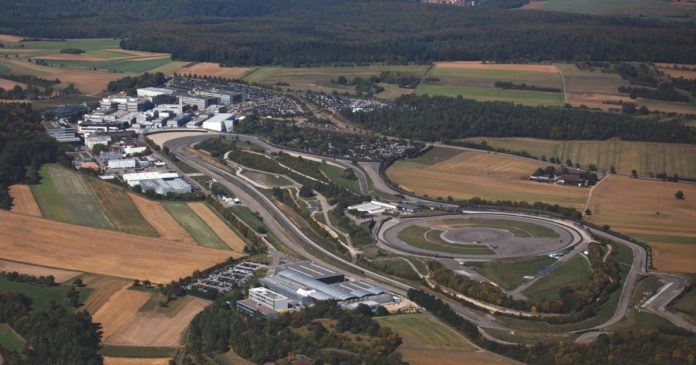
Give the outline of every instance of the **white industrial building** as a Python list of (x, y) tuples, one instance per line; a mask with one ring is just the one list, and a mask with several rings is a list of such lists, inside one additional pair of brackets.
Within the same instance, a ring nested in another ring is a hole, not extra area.
[(125, 146), (123, 150), (125, 154), (130, 155), (141, 153), (145, 152), (147, 150), (147, 146)]
[(176, 94), (175, 90), (163, 88), (149, 87), (145, 87), (147, 88), (138, 88), (137, 91), (137, 96), (140, 97), (144, 97), (148, 98), (155, 97), (161, 95), (172, 95), (172, 96)]
[(122, 178), (129, 186), (133, 187), (139, 185), (141, 181), (150, 180), (160, 179), (167, 180), (178, 178), (180, 176), (174, 172), (168, 172), (164, 173), (158, 172), (141, 172), (139, 173), (131, 173), (123, 174)]
[(398, 206), (374, 200), (372, 201), (359, 204), (348, 207), (348, 210), (355, 210), (373, 215), (385, 212), (386, 211), (396, 211)]
[(132, 159), (120, 159), (108, 160), (107, 163), (107, 167), (110, 169), (118, 169), (135, 168), (136, 166), (136, 160), (131, 158)]
[(221, 132), (232, 132), (234, 124), (234, 114), (224, 113), (219, 113), (208, 119), (203, 122), (202, 128), (214, 131)]
[(91, 151), (96, 144), (100, 144), (108, 146), (111, 141), (111, 137), (107, 135), (91, 134), (90, 134), (85, 137), (85, 144)]

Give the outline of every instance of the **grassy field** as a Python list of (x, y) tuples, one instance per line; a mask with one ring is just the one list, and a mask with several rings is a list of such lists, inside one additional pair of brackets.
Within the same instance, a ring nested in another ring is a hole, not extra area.
[(231, 209), (236, 216), (248, 225), (253, 229), (258, 232), (261, 228), (265, 229), (265, 225), (261, 219), (253, 212), (247, 207), (238, 205), (231, 208)]
[[(104, 365), (169, 365), (170, 363), (171, 357), (138, 358), (104, 356)], [(147, 352), (152, 355), (156, 351), (148, 351), (146, 347), (140, 352)], [(176, 347), (171, 349), (166, 349), (174, 356), (173, 354), (176, 353)]]
[(227, 248), (242, 253), (245, 246), (245, 242), (227, 223), (220, 215), (206, 204), (201, 202), (197, 202), (195, 203), (188, 203), (189, 208), (195, 212), (200, 218), (204, 220), (207, 224), (221, 240), (225, 243)]
[(407, 227), (398, 233), (398, 238), (408, 245), (425, 250), (442, 252), (461, 255), (484, 255), (493, 254), (492, 250), (486, 246), (480, 245), (451, 244), (442, 240), (437, 241), (429, 239), (426, 235), (431, 229), (431, 228), (415, 225)]
[(485, 64), (478, 62), (439, 62), (427, 72), (427, 78), (416, 88), (416, 94), (423, 95), (455, 97), (461, 95), (462, 97), (482, 101), (505, 101), (528, 105), (562, 105), (564, 101), (563, 92), (547, 92), (528, 90), (517, 90), (497, 88), (494, 85), (496, 81), (506, 81), (518, 84), (525, 83), (529, 85), (562, 89), (561, 76), (553, 65), (515, 65)]
[[(546, 163), (499, 154), (451, 149), (447, 152), (440, 151), (444, 148), (437, 147), (417, 159), (398, 160), (385, 173), (395, 183), (405, 190), (432, 197), (446, 198), (450, 196), (456, 199), (467, 199), (478, 197), (490, 200), (506, 200), (534, 202), (538, 201), (581, 209), (584, 205), (589, 190), (572, 186), (540, 183), (525, 179), (539, 167), (546, 167)], [(443, 156), (452, 155), (448, 159), (439, 159), (434, 163), (435, 157), (430, 155)]]
[(631, 305), (635, 306), (639, 304), (644, 300), (648, 298), (659, 290), (659, 289), (664, 283), (658, 278), (653, 276), (649, 276), (641, 279), (635, 287), (631, 296)]
[[(249, 82), (255, 82), (274, 86), (279, 85), (283, 87), (298, 90), (309, 90), (329, 93), (336, 91), (341, 93), (346, 92), (355, 93), (355, 88), (349, 85), (332, 84), (331, 80), (344, 75), (349, 81), (356, 77), (367, 78), (371, 76), (378, 76), (383, 70), (408, 75), (420, 76), (424, 75), (428, 67), (427, 65), (397, 65), (391, 66), (374, 65), (372, 66), (338, 67), (286, 68), (282, 67), (261, 67), (245, 75), (243, 80)], [(394, 98), (400, 95), (413, 93), (413, 89), (400, 89), (394, 85), (379, 84), (387, 89), (383, 93), (377, 94), (377, 97)]]
[(0, 323), (0, 347), (4, 348), (5, 350), (13, 352), (17, 352), (21, 351), (24, 347), (25, 343), (24, 339), (15, 332), (9, 325), (4, 323)]
[(414, 271), (412, 267), (404, 260), (399, 258), (392, 258), (388, 259), (374, 260), (370, 263), (381, 271), (399, 277), (409, 280), (419, 280), (418, 274)]
[(203, 76), (203, 75), (217, 77), (221, 77), (229, 79), (241, 79), (250, 73), (255, 71), (257, 68), (249, 67), (222, 67), (216, 63), (199, 62), (187, 65), (181, 68), (178, 72), (184, 74), (189, 74)]
[[(51, 301), (66, 308), (72, 308), (67, 297), (67, 293), (71, 287), (71, 283), (67, 283), (52, 287), (47, 287), (12, 281), (8, 280), (4, 277), (0, 277), (0, 291), (6, 291), (20, 293), (28, 297), (32, 300), (32, 310), (47, 310)], [(81, 288), (81, 301), (84, 302), (93, 290), (89, 288)]]
[(594, 164), (600, 171), (609, 171), (613, 165), (619, 174), (629, 175), (633, 169), (637, 169), (638, 174), (643, 176), (665, 172), (670, 175), (676, 174), (686, 177), (696, 177), (696, 161), (689, 157), (696, 154), (696, 146), (684, 144), (624, 141), (616, 139), (601, 141), (576, 141), (548, 140), (529, 138), (486, 138), (477, 137), (467, 139), (467, 141), (478, 143), (484, 142), (493, 147), (516, 151), (525, 151), (538, 158), (544, 156), (548, 158), (555, 157), (564, 162), (569, 159), (574, 163), (578, 163), (584, 167)]
[(61, 67), (89, 69), (95, 69), (105, 71), (121, 73), (141, 73), (145, 72), (168, 65), (171, 61), (169, 58), (158, 58), (160, 59), (138, 60), (133, 61), (129, 60), (92, 61), (66, 60), (46, 60), (49, 64)]
[(546, 256), (542, 256), (526, 260), (517, 261), (508, 261), (484, 262), (477, 265), (479, 273), (508, 290), (516, 288), (524, 282), (523, 276), (534, 276), (539, 270), (552, 264), (556, 260)]
[(241, 254), (227, 250), (219, 250), (177, 243), (156, 238), (131, 235), (115, 231), (68, 224), (4, 211), (0, 210), (0, 233), (4, 238), (0, 243), (0, 258), (51, 267), (59, 267), (64, 269), (132, 279), (148, 279), (156, 283), (166, 283), (189, 275), (196, 270), (202, 270), (231, 257), (239, 258)]
[(514, 363), (505, 358), (485, 351), (478, 351), (464, 336), (427, 314), (409, 314), (405, 315), (397, 315), (375, 318), (380, 325), (388, 327), (397, 332), (402, 338), (403, 342), (398, 351), (402, 353), (404, 360), (412, 364), (441, 364), (445, 365), (464, 364), (503, 364)]
[(275, 175), (268, 173), (257, 172), (257, 171), (244, 170), (242, 173), (245, 176), (256, 182), (270, 187), (277, 186), (287, 186), (292, 185), (290, 181), (283, 177), (279, 175)]
[(561, 287), (567, 286), (571, 286), (575, 287), (584, 284), (590, 277), (592, 273), (588, 260), (580, 254), (579, 254), (566, 262), (552, 273), (544, 277), (525, 290), (523, 294), (532, 300), (537, 301), (544, 299), (552, 300), (558, 298), (558, 292)]
[(513, 234), (516, 237), (528, 238), (531, 237), (558, 237), (557, 233), (551, 229), (543, 226), (531, 223), (504, 219), (490, 219), (466, 218), (464, 219), (445, 219), (437, 221), (432, 221), (431, 224), (437, 227), (447, 230), (475, 227), (492, 228), (506, 230)]
[[(659, 270), (687, 272), (696, 272), (693, 266), (692, 258), (696, 256), (696, 225), (693, 224), (696, 219), (696, 185), (646, 180), (638, 180), (620, 176), (609, 176), (594, 191), (588, 205), (594, 215), (587, 217), (588, 221), (601, 225), (608, 224), (612, 229), (644, 241), (651, 245), (653, 253), (653, 263)], [(674, 195), (677, 190), (683, 190), (686, 200), (677, 200)]]
[(130, 198), (128, 193), (120, 187), (105, 182), (90, 178), (85, 179), (85, 180), (97, 199), (103, 211), (116, 228), (120, 231), (127, 233), (154, 237), (159, 236), (157, 232), (140, 213), (138, 209)]
[(696, 14), (696, 7), (686, 1), (681, 2), (658, 0), (547, 0), (534, 7), (542, 10), (589, 14), (608, 15), (623, 15), (644, 17), (665, 18), (672, 20), (685, 17), (693, 18)]
[(326, 164), (321, 164), (320, 169), (325, 176), (335, 184), (340, 186), (348, 190), (357, 194), (361, 193), (358, 179), (352, 180), (347, 179), (342, 176), (344, 169), (340, 167), (335, 166)]
[(166, 202), (161, 203), (170, 214), (194, 239), (199, 245), (214, 248), (226, 249), (228, 248), (224, 241), (217, 236), (217, 235), (204, 220), (199, 217), (186, 203), (180, 202)]
[(59, 165), (45, 165), (40, 172), (42, 183), (31, 188), (44, 217), (55, 220), (98, 228), (115, 228), (103, 211), (97, 199), (88, 186), (83, 176)]
[(670, 308), (674, 309), (684, 314), (692, 320), (692, 322), (696, 323), (696, 288), (691, 288), (684, 294), (673, 302), (670, 306)]

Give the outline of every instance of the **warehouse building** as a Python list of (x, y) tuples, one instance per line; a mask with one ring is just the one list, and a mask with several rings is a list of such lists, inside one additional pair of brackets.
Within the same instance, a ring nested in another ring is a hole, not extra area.
[(290, 271), (297, 272), (312, 279), (328, 284), (343, 282), (346, 280), (344, 273), (334, 271), (310, 261), (298, 262), (300, 263), (287, 264), (282, 266), (282, 271)]
[(71, 127), (68, 123), (55, 121), (47, 121), (43, 123), (43, 124), (46, 131), (49, 136), (54, 139), (61, 143), (71, 144), (75, 144), (81, 142), (80, 138), (77, 136), (75, 128)]
[(128, 185), (132, 187), (140, 185), (141, 182), (147, 180), (153, 180), (157, 179), (168, 180), (179, 178), (179, 174), (172, 172), (168, 172), (164, 173), (160, 172), (142, 172), (138, 173), (131, 173), (123, 174), (122, 178)]
[(136, 166), (136, 160), (131, 158), (127, 159), (116, 159), (108, 160), (107, 163), (107, 167), (110, 169), (120, 169), (135, 168)]
[(388, 211), (396, 211), (398, 206), (374, 200), (372, 201), (350, 206), (346, 209), (351, 210), (355, 210), (369, 214), (374, 215)]
[(170, 193), (181, 194), (190, 193), (192, 190), (190, 185), (180, 178), (175, 178), (170, 180), (158, 179), (142, 180), (139, 184), (143, 192), (152, 191), (160, 195), (166, 195)]
[(206, 120), (202, 123), (202, 128), (214, 131), (221, 132), (232, 132), (234, 124), (234, 115), (226, 113), (219, 113), (210, 118)]

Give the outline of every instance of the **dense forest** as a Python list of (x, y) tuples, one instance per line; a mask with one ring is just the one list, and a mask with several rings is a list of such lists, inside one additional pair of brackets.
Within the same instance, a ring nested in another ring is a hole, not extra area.
[(155, 87), (163, 86), (167, 79), (165, 75), (161, 72), (153, 73), (146, 72), (141, 75), (135, 76), (128, 76), (112, 81), (107, 84), (107, 91), (112, 93), (119, 92), (125, 92), (131, 96), (136, 96), (138, 88)]
[[(596, 16), (547, 12), (532, 12), (504, 9), (493, 6), (463, 7), (423, 4), (415, 0), (268, 0), (264, 1), (246, 0), (94, 0), (90, 1), (62, 0), (43, 2), (16, 0), (4, 5), (0, 18), (0, 33), (10, 33), (33, 37), (120, 37), (124, 48), (173, 53), (174, 59), (217, 62), (230, 65), (288, 65), (347, 64), (376, 62), (399, 63), (423, 63), (435, 60), (472, 60), (525, 61), (553, 60), (612, 61), (630, 60), (696, 64), (696, 29), (688, 22), (666, 22), (636, 18)], [(500, 0), (501, 8), (511, 4)]]
[(276, 319), (267, 320), (263, 318), (247, 316), (234, 309), (236, 301), (242, 298), (241, 291), (236, 290), (217, 300), (194, 318), (189, 328), (186, 364), (210, 363), (205, 358), (232, 349), (238, 355), (257, 363), (273, 362), (295, 354), (302, 354), (321, 364), (360, 364), (375, 365), (404, 364), (396, 350), (401, 342), (400, 336), (389, 329), (381, 327), (372, 317), (372, 313), (368, 306), (362, 306), (353, 311), (345, 311), (339, 308), (335, 302), (324, 301), (298, 312), (287, 313)]
[(696, 144), (696, 129), (675, 121), (658, 122), (625, 114), (604, 112), (574, 108), (546, 108), (530, 107), (500, 102), (479, 102), (458, 97), (454, 98), (405, 95), (396, 100), (396, 107), (364, 112), (354, 112), (343, 110), (341, 115), (373, 131), (398, 137), (411, 138), (428, 141), (453, 140), (470, 137), (484, 136), (495, 137), (528, 137), (550, 139), (602, 140), (617, 137), (624, 140)]
[(90, 316), (87, 312), (73, 313), (60, 306), (52, 306), (46, 311), (32, 311), (32, 304), (31, 299), (21, 294), (6, 292), (0, 292), (0, 323), (7, 323), (27, 341), (26, 349), (19, 353), (6, 351), (0, 345), (0, 354), (7, 365), (77, 364), (92, 365), (102, 364), (103, 359), (98, 353), (100, 346), (101, 334), (100, 325), (93, 323)]
[(8, 193), (9, 186), (18, 182), (39, 183), (38, 171), (42, 163), (54, 162), (58, 159), (60, 149), (58, 143), (47, 135), (40, 123), (41, 118), (40, 114), (32, 109), (30, 104), (0, 104), (0, 208), (8, 210), (11, 206), (11, 199)]

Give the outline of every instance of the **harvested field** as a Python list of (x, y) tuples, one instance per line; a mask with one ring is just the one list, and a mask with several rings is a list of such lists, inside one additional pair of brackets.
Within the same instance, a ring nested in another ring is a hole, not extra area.
[(442, 154), (439, 147), (418, 158), (397, 161), (386, 172), (390, 179), (404, 189), (418, 194), (444, 198), (450, 196), (456, 199), (467, 199), (478, 197), (490, 200), (506, 200), (534, 202), (538, 201), (548, 203), (579, 208), (583, 207), (589, 190), (577, 187), (533, 182), (525, 179), (538, 168), (547, 166), (543, 162), (492, 153), (468, 151), (462, 151), (447, 159), (431, 164), (431, 154)]
[(157, 133), (152, 135), (148, 135), (148, 138), (152, 140), (156, 144), (163, 147), (163, 144), (171, 140), (178, 138), (193, 136), (197, 136), (202, 134), (206, 134), (208, 132), (166, 132), (162, 133)]
[(411, 314), (375, 318), (381, 325), (388, 327), (397, 332), (404, 341), (398, 349), (404, 356), (404, 360), (412, 364), (444, 364), (448, 365), (463, 364), (510, 364), (514, 362), (503, 357), (489, 352), (479, 350), (462, 335), (431, 316), (426, 314)]
[(200, 62), (188, 67), (181, 68), (179, 72), (185, 74), (195, 74), (201, 76), (205, 75), (209, 76), (220, 77), (231, 79), (242, 79), (247, 74), (256, 69), (255, 68), (245, 67), (222, 67), (217, 63)]
[(7, 90), (9, 90), (15, 87), (15, 86), (26, 87), (26, 84), (19, 82), (14, 81), (0, 78), (0, 88)]
[[(674, 78), (678, 78), (682, 77), (686, 79), (690, 79), (692, 80), (696, 79), (696, 65), (677, 65), (671, 64), (659, 63), (655, 65), (658, 69), (658, 70)], [(686, 69), (680, 69), (682, 68), (688, 68)], [(679, 68), (674, 67), (678, 66)]]
[(15, 43), (16, 43), (20, 42), (23, 38), (23, 37), (12, 35), (0, 34), (0, 42)]
[(104, 343), (109, 343), (110, 337), (122, 327), (131, 321), (135, 316), (142, 305), (149, 300), (152, 294), (143, 291), (129, 290), (130, 284), (127, 284), (109, 298), (96, 312), (93, 316), (93, 322), (102, 324), (103, 340)]
[(189, 297), (181, 297), (168, 305), (177, 307), (169, 313), (165, 313), (161, 312), (156, 309), (150, 310), (144, 310), (141, 308), (130, 321), (119, 329), (112, 337), (106, 338), (105, 343), (112, 345), (164, 346), (177, 346), (182, 344), (183, 335), (192, 319), (207, 306), (210, 302), (197, 298)]
[(94, 56), (86, 53), (80, 54), (62, 54), (54, 54), (43, 56), (37, 57), (38, 59), (49, 60), (54, 60), (77, 61), (81, 61), (104, 62), (119, 59), (125, 59), (130, 58), (126, 55), (123, 57), (119, 57), (109, 58)]
[(34, 75), (38, 77), (49, 79), (54, 79), (58, 78), (63, 86), (72, 83), (84, 93), (91, 95), (98, 94), (104, 90), (109, 81), (112, 81), (127, 75), (100, 71), (95, 71), (47, 66), (38, 65), (21, 60), (3, 59), (0, 63), (3, 66), (7, 66), (13, 73)]
[(480, 61), (454, 61), (450, 62), (436, 62), (434, 66), (441, 68), (464, 69), (475, 69), (496, 70), (517, 71), (534, 72), (557, 73), (559, 72), (555, 65), (533, 64), (500, 64), (484, 63)]
[(169, 365), (171, 358), (134, 358), (116, 357), (104, 356), (104, 365)]
[(199, 245), (214, 248), (223, 249), (227, 249), (228, 247), (209, 225), (200, 217), (184, 202), (165, 202), (162, 203), (164, 207), (178, 223), (180, 225), (190, 234)]
[(696, 155), (696, 146), (687, 144), (644, 142), (624, 141), (617, 139), (613, 139), (602, 141), (585, 141), (573, 140), (569, 141), (536, 139), (532, 138), (501, 138), (473, 137), (465, 140), (477, 143), (485, 142), (490, 146), (515, 151), (525, 151), (538, 158), (544, 156), (548, 158), (555, 157), (563, 161), (570, 159), (573, 163), (578, 163), (584, 167), (594, 164), (600, 172), (607, 171), (614, 166), (618, 174), (629, 175), (634, 168), (642, 176), (664, 172), (670, 175), (677, 174), (683, 177), (696, 177), (696, 160), (690, 157)]
[(83, 176), (76, 172), (58, 165), (45, 165), (40, 169), (41, 184), (32, 187), (34, 195), (44, 217), (65, 222), (100, 228), (115, 228), (103, 211), (97, 199), (88, 186)]
[(9, 188), (9, 193), (13, 201), (11, 211), (18, 213), (39, 217), (42, 216), (40, 208), (36, 202), (29, 186), (25, 185), (14, 185)]
[(133, 279), (148, 279), (157, 283), (166, 283), (190, 275), (193, 271), (207, 268), (228, 258), (243, 256), (237, 253), (181, 244), (154, 238), (131, 235), (120, 232), (67, 224), (8, 212), (0, 210), (0, 258), (47, 266)]
[(196, 245), (195, 241), (185, 229), (179, 225), (159, 202), (153, 201), (132, 193), (128, 193), (128, 195), (146, 221), (159, 233), (160, 237), (166, 240), (182, 242), (187, 244)]
[[(611, 175), (604, 179), (595, 189), (588, 205), (593, 214), (587, 217), (588, 221), (601, 225), (608, 224), (612, 229), (644, 241), (653, 247), (653, 265), (660, 270), (688, 272), (694, 273), (693, 260), (696, 254), (696, 185), (648, 180), (638, 180), (620, 176)], [(677, 200), (674, 195), (678, 189), (683, 191), (687, 199)]]
[(131, 285), (132, 281), (124, 279), (92, 274), (86, 274), (81, 277), (83, 283), (94, 290), (89, 297), (80, 309), (87, 310), (92, 316), (118, 291), (127, 286)]
[(57, 283), (62, 283), (74, 278), (81, 274), (80, 272), (71, 271), (46, 267), (32, 265), (9, 261), (0, 260), (0, 271), (11, 272), (18, 272), (18, 273), (36, 276), (47, 276), (52, 275)]
[(117, 230), (127, 233), (154, 237), (159, 236), (157, 232), (139, 212), (126, 191), (122, 188), (96, 179), (89, 178), (85, 181), (96, 197), (103, 211), (111, 222), (115, 225)]
[(208, 226), (212, 229), (219, 238), (223, 240), (228, 247), (234, 251), (243, 252), (245, 245), (244, 240), (235, 233), (223, 220), (204, 203), (188, 203), (188, 205), (199, 217), (205, 221)]

